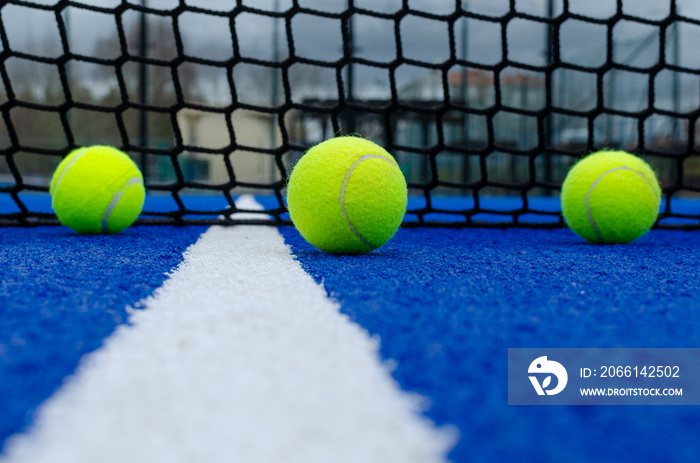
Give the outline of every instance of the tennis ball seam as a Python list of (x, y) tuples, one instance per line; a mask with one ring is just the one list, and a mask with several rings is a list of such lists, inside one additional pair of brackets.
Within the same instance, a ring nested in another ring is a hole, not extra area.
[(69, 163), (62, 171), (59, 177), (53, 186), (53, 188), (50, 192), (52, 195), (52, 207), (54, 206), (53, 202), (54, 202), (55, 195), (54, 194), (58, 188), (61, 182), (65, 175), (73, 164), (75, 164), (78, 159), (86, 152), (88, 148), (84, 148), (78, 152)]
[(618, 166), (602, 173), (592, 184), (585, 198), (586, 210), (590, 224), (596, 235), (598, 242), (602, 242), (602, 236), (593, 217), (590, 205), (590, 197), (598, 183), (606, 176), (611, 173), (622, 170), (629, 170), (639, 175), (646, 181), (658, 203), (660, 199), (657, 195), (657, 193), (649, 179), (642, 172), (627, 166)]
[(376, 247), (369, 243), (357, 230), (349, 218), (346, 210), (344, 201), (347, 184), (348, 184), (350, 177), (356, 166), (367, 159), (376, 158), (392, 163), (393, 162), (384, 156), (372, 154), (362, 156), (353, 163), (348, 170), (341, 188), (341, 191), (339, 199), (342, 211), (345, 219), (349, 227), (355, 236), (365, 245), (372, 249), (376, 249)]
[(111, 201), (107, 208), (101, 222), (102, 233), (108, 233), (108, 223), (110, 218), (113, 211), (119, 203), (128, 188), (134, 185), (142, 185), (143, 183), (141, 178), (134, 176), (129, 179), (122, 187), (119, 191), (115, 192)]

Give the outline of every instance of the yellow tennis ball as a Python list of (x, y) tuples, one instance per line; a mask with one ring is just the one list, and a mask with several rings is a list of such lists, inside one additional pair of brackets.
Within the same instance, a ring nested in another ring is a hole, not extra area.
[(364, 254), (385, 244), (398, 230), (405, 214), (407, 202), (407, 187), (405, 179), (397, 163), (387, 151), (369, 140), (357, 137), (348, 136), (330, 139), (311, 148), (300, 160), (294, 168), (288, 183), (288, 207), (292, 221), (303, 237), (312, 245), (326, 252), (338, 254)]
[(656, 175), (648, 164), (640, 158), (621, 151), (601, 151), (583, 158), (569, 172), (563, 184), (561, 194), (562, 212), (569, 227), (580, 236), (590, 242), (607, 244), (628, 243), (645, 234), (654, 224), (658, 215), (661, 198), (661, 190)]
[(80, 233), (116, 233), (130, 226), (141, 212), (145, 198), (144, 184), (142, 175), (135, 163), (124, 153), (114, 148), (106, 146), (93, 146), (74, 150), (59, 164), (52, 178), (50, 189), (53, 207), (61, 223)]

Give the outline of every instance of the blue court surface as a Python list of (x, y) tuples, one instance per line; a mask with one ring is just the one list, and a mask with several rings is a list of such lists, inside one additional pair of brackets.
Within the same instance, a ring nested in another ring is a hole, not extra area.
[[(278, 230), (300, 267), (324, 288), (327, 298), (340, 304), (340, 312), (379, 342), (379, 355), (401, 390), (424, 397), (424, 415), (438, 427), (457, 429), (460, 435), (447, 452), (450, 462), (484, 462), (697, 461), (700, 450), (700, 406), (508, 406), (507, 401), (507, 349), (517, 347), (700, 347), (700, 231), (655, 230), (629, 245), (591, 246), (566, 229), (402, 229), (387, 245), (365, 256), (330, 256), (313, 248), (290, 226)], [(129, 314), (143, 310), (141, 301), (154, 294), (183, 260), (183, 253), (205, 233), (206, 227), (135, 226), (116, 236), (80, 236), (62, 227), (0, 228), (0, 445), (17, 433), (31, 432), (37, 410), (74, 374), (85, 355), (98, 351), (118, 326), (130, 323)], [(263, 290), (273, 293), (281, 288), (273, 281)], [(215, 403), (218, 397), (197, 398)], [(694, 203), (679, 206), (691, 211)]]
[(569, 230), (403, 230), (385, 247), (364, 257), (334, 257), (312, 249), (294, 229), (281, 229), (307, 272), (326, 287), (327, 291), (342, 302), (342, 311), (382, 340), (382, 355), (398, 362), (394, 375), (403, 387), (429, 397), (432, 405), (426, 414), (436, 422), (457, 424), (462, 438), (450, 456), (456, 461), (693, 461), (700, 453), (700, 443), (694, 437), (700, 425), (700, 407), (516, 407), (507, 405), (507, 348), (520, 347), (700, 347), (700, 284), (697, 271), (700, 261), (699, 232), (653, 231), (633, 244), (601, 247), (584, 243)]

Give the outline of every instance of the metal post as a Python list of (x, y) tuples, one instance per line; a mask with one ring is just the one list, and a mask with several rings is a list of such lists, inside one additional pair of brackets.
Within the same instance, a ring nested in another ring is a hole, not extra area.
[[(147, 157), (145, 151), (149, 143), (148, 124), (148, 115), (146, 110), (142, 108), (140, 114), (139, 126), (140, 130), (139, 145), (141, 149), (140, 162), (142, 172), (145, 182), (147, 179)], [(146, 63), (141, 61), (139, 65), (139, 103), (143, 106), (147, 105), (148, 101), (148, 95), (147, 91), (148, 83), (148, 75)], [(140, 32), (139, 55), (143, 61), (147, 58), (148, 42), (148, 25), (145, 11), (142, 11), (140, 17)], [(147, 5), (147, 0), (141, 0), (141, 5), (144, 9)]]
[[(346, 101), (350, 103), (354, 101), (354, 73), (352, 60), (348, 62), (347, 77), (347, 97)], [(348, 18), (348, 51), (350, 59), (353, 57), (355, 48), (354, 41), (353, 18), (351, 14)], [(347, 113), (347, 133), (356, 133), (356, 124), (355, 117), (352, 110), (348, 108)], [(353, 7), (353, 0), (348, 0), (347, 6), (349, 10)]]
[[(676, 19), (672, 26), (673, 39), (672, 43), (673, 49), (673, 65), (678, 66), (680, 65), (680, 38), (679, 23)], [(672, 93), (674, 114), (678, 114), (680, 111), (680, 77), (678, 72), (674, 70), (672, 76), (673, 76), (672, 85)], [(680, 142), (681, 136), (679, 129), (678, 118), (674, 117), (672, 120), (672, 138)], [(678, 13), (678, 8), (675, 0), (671, 1), (671, 14), (674, 15)]]
[[(608, 108), (615, 108), (616, 104), (616, 95), (617, 91), (616, 84), (617, 70), (613, 69), (610, 73), (610, 75), (607, 93), (605, 95), (607, 101), (606, 106)], [(608, 114), (607, 117), (608, 120), (606, 126), (606, 141), (608, 144), (612, 144), (614, 136), (613, 125), (613, 116)], [(613, 42), (613, 57), (614, 53), (615, 42)]]
[[(461, 31), (462, 49), (461, 60), (466, 62), (468, 58), (468, 31), (467, 16), (463, 18)], [(468, 67), (464, 65), (462, 80), (461, 94), (462, 100), (465, 106), (468, 106)], [(466, 125), (466, 120), (467, 114), (465, 114), (465, 140), (468, 140), (468, 128)], [(466, 12), (469, 4), (465, 1), (462, 4), (462, 9)]]
[[(66, 39), (69, 49), (64, 51), (70, 52), (70, 29), (71, 31), (70, 22), (70, 10), (67, 8), (63, 10), (64, 12), (64, 21), (66, 32)], [(66, 82), (70, 90), (71, 82), (71, 64), (69, 59), (65, 64)], [(70, 107), (66, 112), (66, 119), (70, 126), (71, 116)]]
[[(551, 153), (547, 150), (551, 149), (553, 137), (552, 131), (553, 127), (551, 109), (545, 121), (545, 154), (544, 158), (545, 162), (545, 172), (544, 179), (546, 183), (551, 183), (552, 179), (552, 164)], [(553, 28), (552, 24), (548, 24), (546, 31), (546, 57), (547, 65), (550, 66), (553, 62)], [(547, 0), (547, 18), (551, 21), (554, 16), (554, 4), (553, 0)], [(548, 90), (550, 93), (550, 102), (551, 100), (552, 90), (551, 86), (553, 72), (548, 72), (550, 84)], [(546, 196), (551, 194), (550, 190), (545, 190)]]
[[(462, 175), (462, 180), (465, 184), (468, 180), (470, 175), (470, 165), (471, 159), (469, 155), (466, 151), (469, 146), (470, 137), (469, 122), (469, 115), (467, 111), (469, 106), (468, 72), (468, 68), (465, 63), (463, 71), (461, 92), (462, 90), (462, 101), (465, 107), (465, 111), (462, 115), (463, 143), (465, 151), (462, 158), (463, 162)], [(466, 63), (468, 59), (468, 21), (467, 16), (463, 17), (461, 32), (462, 46), (462, 54), (461, 59)], [(468, 1), (462, 1), (462, 9), (464, 12), (468, 11)]]
[[(567, 92), (566, 86), (567, 82), (567, 77), (569, 77), (567, 74), (567, 70), (563, 68), (559, 70), (557, 82), (557, 102), (560, 107), (566, 106), (570, 108), (571, 102), (570, 96)], [(566, 127), (563, 121), (558, 124), (559, 135)], [(561, 142), (561, 135), (555, 139), (555, 137), (552, 137), (553, 140)]]
[[(272, 59), (274, 64), (277, 65), (280, 57), (279, 42), (279, 34), (278, 19), (276, 16), (273, 23), (272, 39), (273, 43), (273, 54)], [(277, 107), (279, 99), (279, 88), (278, 81), (279, 69), (273, 66), (272, 71), (271, 95), (272, 99), (271, 103), (274, 108)], [(277, 147), (276, 124), (279, 113), (275, 111), (270, 116), (270, 148), (273, 149)], [(277, 171), (275, 162), (273, 161), (270, 166), (270, 182), (274, 183)], [(274, 0), (274, 12), (278, 13), (280, 8), (280, 4), (279, 0)]]

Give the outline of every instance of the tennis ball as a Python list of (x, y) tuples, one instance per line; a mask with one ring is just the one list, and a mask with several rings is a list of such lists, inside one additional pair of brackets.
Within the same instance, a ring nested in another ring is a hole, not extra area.
[(396, 162), (388, 152), (369, 140), (352, 136), (345, 136), (327, 140), (311, 148), (295, 166), (288, 183), (288, 207), (292, 221), (303, 237), (312, 245), (326, 252), (337, 254), (364, 254), (385, 244), (398, 230), (405, 214), (407, 202), (407, 187), (405, 179)]
[(80, 233), (116, 233), (128, 227), (136, 220), (142, 209), (145, 197), (145, 192), (142, 175), (134, 162), (124, 153), (114, 148), (106, 146), (94, 146), (74, 150), (59, 164), (52, 178), (50, 189), (53, 207), (61, 223)]
[(620, 151), (601, 151), (583, 158), (568, 173), (562, 187), (561, 198), (563, 215), (570, 228), (580, 236), (590, 242), (607, 244), (628, 243), (643, 235), (650, 229), (657, 219), (661, 198), (661, 190), (656, 175), (648, 164), (636, 156)]

